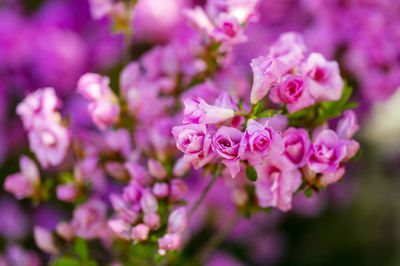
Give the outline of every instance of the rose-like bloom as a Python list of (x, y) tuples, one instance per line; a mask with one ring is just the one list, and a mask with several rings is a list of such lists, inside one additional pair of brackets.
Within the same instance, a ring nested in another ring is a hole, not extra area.
[(56, 122), (47, 120), (41, 121), (38, 120), (35, 124), (34, 129), (28, 132), (28, 137), (31, 150), (34, 152), (42, 167), (46, 168), (50, 166), (56, 166), (60, 164), (63, 160), (67, 152), (70, 143), (70, 139), (69, 134), (66, 128), (60, 124)]
[(187, 214), (186, 207), (179, 207), (170, 213), (168, 220), (168, 227), (167, 229), (168, 233), (183, 233), (183, 232), (186, 228), (188, 223), (187, 218)]
[(196, 169), (202, 167), (214, 159), (216, 155), (212, 152), (211, 147), (212, 140), (211, 136), (207, 131), (206, 125), (202, 124), (189, 124), (181, 126), (177, 126), (172, 129), (172, 133), (174, 136), (176, 143), (178, 149), (184, 153), (183, 159), (187, 162), (191, 162)]
[(278, 60), (274, 59), (270, 57), (266, 57), (260, 56), (260, 57), (252, 59), (250, 65), (252, 69), (253, 73), (253, 83), (251, 93), (251, 103), (255, 104), (267, 95), (272, 86), (276, 85), (282, 75), (281, 70), (282, 63)]
[(165, 255), (166, 251), (170, 250), (174, 250), (178, 248), (180, 244), (181, 238), (180, 234), (172, 233), (164, 235), (161, 239), (160, 237), (158, 240), (159, 252), (161, 255)]
[(299, 75), (294, 75), (288, 74), (282, 78), (282, 82), (278, 85), (272, 88), (269, 96), (271, 100), (275, 103), (286, 103), (287, 108), (290, 113), (292, 113), (312, 105), (314, 104), (314, 100), (309, 92), (308, 83), (306, 79)]
[(186, 124), (192, 123), (197, 124), (214, 124), (223, 122), (233, 117), (234, 115), (234, 110), (217, 106), (207, 104), (203, 99), (199, 98), (192, 97), (188, 97), (183, 101), (184, 107), (184, 116), (183, 123)]
[(72, 202), (75, 200), (76, 200), (78, 194), (78, 190), (75, 184), (71, 183), (67, 183), (67, 184), (58, 185), (57, 188), (57, 198), (60, 200), (68, 202)]
[(88, 106), (89, 115), (90, 115), (95, 125), (101, 130), (105, 130), (107, 127), (112, 125), (117, 122), (119, 118), (120, 108), (118, 104), (117, 99), (114, 94), (110, 94), (109, 97), (105, 97), (90, 103)]
[(348, 111), (345, 111), (342, 118), (338, 123), (336, 130), (337, 133), (340, 138), (345, 139), (351, 139), (356, 132), (358, 131), (359, 127), (359, 126), (357, 122), (357, 117), (354, 111), (350, 110), (346, 110)]
[(346, 154), (346, 145), (345, 141), (341, 140), (333, 130), (325, 129), (320, 132), (316, 137), (314, 141), (311, 146), (309, 160), (308, 165), (310, 169), (317, 173), (334, 172), (336, 171), (338, 167), (340, 162), (345, 158)]
[(19, 103), (16, 109), (16, 113), (20, 116), (23, 122), (25, 129), (30, 129), (35, 125), (35, 120), (40, 119), (53, 119), (54, 116), (56, 116), (56, 109), (61, 106), (61, 103), (57, 97), (53, 88), (47, 87), (48, 88), (39, 89), (34, 92), (29, 94), (21, 103)]
[(341, 97), (344, 84), (342, 79), (340, 73), (339, 67), (336, 61), (327, 61), (321, 54), (315, 53), (311, 53), (304, 64), (303, 63), (301, 71), (309, 80), (309, 84), (310, 92), (313, 97), (316, 101), (330, 101), (339, 100)]
[(261, 163), (265, 160), (267, 156), (276, 156), (282, 154), (284, 149), (282, 139), (279, 133), (270, 127), (268, 123), (263, 125), (254, 120), (250, 119), (248, 121), (246, 130), (240, 143), (239, 154), (241, 160), (246, 160), (254, 166)]
[(214, 134), (212, 142), (212, 147), (215, 153), (219, 155), (223, 158), (222, 161), (229, 170), (233, 178), (238, 174), (240, 170), (239, 157), (239, 150), (240, 144), (243, 134), (241, 131), (235, 128), (222, 126), (218, 131)]
[(258, 179), (255, 184), (256, 188), (256, 195), (258, 200), (258, 204), (262, 207), (276, 207), (283, 211), (287, 211), (291, 209), (292, 200), (292, 196), (302, 183), (300, 171), (284, 157), (270, 159), (265, 163), (256, 167), (258, 175)]
[(240, 24), (238, 20), (234, 17), (224, 13), (221, 13), (218, 17), (216, 21), (216, 26), (210, 35), (216, 40), (222, 42), (227, 45), (233, 45), (247, 41), (247, 37), (243, 34), (243, 28)]
[(172, 181), (171, 179), (170, 185), (171, 189), (170, 190), (170, 196), (171, 200), (178, 200), (186, 193), (188, 189), (186, 184), (183, 180), (179, 179), (173, 179)]
[(143, 224), (137, 224), (132, 230), (132, 239), (134, 239), (136, 241), (142, 241), (147, 240), (150, 229), (147, 225)]
[(160, 225), (160, 216), (156, 213), (148, 213), (146, 214), (145, 214), (143, 219), (144, 223), (150, 227), (150, 229), (155, 230), (159, 229)]
[(21, 156), (19, 162), (21, 172), (7, 176), (4, 183), (4, 189), (9, 192), (13, 194), (17, 199), (20, 199), (33, 196), (40, 183), (40, 178), (39, 171), (35, 163), (29, 158), (25, 156)]
[(83, 96), (87, 99), (91, 101), (95, 101), (109, 94), (111, 90), (109, 86), (110, 82), (109, 78), (95, 73), (87, 73), (83, 75), (82, 75), (78, 81), (77, 86), (77, 92)]
[(35, 226), (34, 229), (34, 236), (35, 242), (38, 247), (45, 252), (49, 253), (54, 254), (58, 252), (58, 248), (56, 246), (54, 242), (54, 239), (51, 233), (51, 232), (44, 228), (39, 226)]
[(160, 162), (153, 159), (149, 159), (147, 162), (147, 165), (150, 175), (155, 178), (159, 180), (162, 180), (166, 178), (167, 174), (167, 173), (165, 169)]
[(307, 164), (308, 160), (311, 143), (308, 133), (305, 129), (289, 128), (284, 132), (282, 136), (285, 148), (284, 154), (286, 158), (292, 162), (296, 167), (302, 167)]
[(101, 237), (104, 233), (104, 231), (106, 224), (106, 213), (107, 209), (105, 204), (101, 201), (97, 199), (91, 199), (74, 210), (73, 215), (72, 225), (77, 236), (79, 236), (85, 239), (92, 239)]
[(113, 1), (111, 0), (89, 0), (90, 10), (90, 11), (92, 18), (97, 20), (102, 18), (109, 14), (109, 12), (111, 12), (113, 5)]
[(326, 172), (321, 176), (319, 180), (319, 184), (324, 187), (329, 186), (327, 185), (333, 184), (337, 182), (342, 178), (345, 173), (345, 169), (343, 165), (342, 167), (339, 167), (336, 171), (330, 172)]
[(282, 70), (284, 74), (296, 67), (301, 63), (304, 58), (304, 53), (306, 49), (305, 46), (304, 41), (301, 35), (297, 33), (293, 32), (288, 32), (280, 35), (278, 40), (271, 46), (269, 55), (274, 58), (279, 59), (283, 64), (283, 68)]

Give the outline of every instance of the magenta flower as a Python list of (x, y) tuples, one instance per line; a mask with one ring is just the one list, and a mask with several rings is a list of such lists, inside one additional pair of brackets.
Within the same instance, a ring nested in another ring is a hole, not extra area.
[(180, 234), (172, 233), (170, 233), (163, 236), (163, 237), (158, 239), (158, 242), (159, 252), (161, 255), (165, 255), (167, 250), (174, 250), (178, 248), (180, 244), (181, 240), (181, 238)]
[(132, 239), (134, 239), (136, 241), (143, 241), (147, 239), (149, 234), (150, 229), (147, 225), (143, 224), (137, 224), (136, 226), (132, 228)]
[(164, 182), (160, 183), (158, 182), (153, 185), (152, 192), (156, 197), (162, 198), (168, 196), (169, 192), (169, 188), (168, 183)]
[(129, 240), (131, 239), (131, 234), (132, 226), (127, 222), (125, 220), (116, 218), (117, 219), (110, 219), (107, 223), (108, 227), (120, 238), (122, 239)]
[(167, 174), (166, 170), (165, 169), (160, 162), (153, 159), (149, 159), (147, 162), (147, 166), (149, 171), (149, 174), (153, 177), (159, 180), (162, 180), (166, 178)]
[(301, 68), (301, 72), (309, 78), (310, 93), (316, 101), (328, 101), (339, 100), (342, 94), (343, 86), (344, 86), (343, 81), (340, 75), (339, 67), (336, 61), (327, 61), (321, 54), (315, 53), (311, 53), (308, 57), (306, 61)]
[(29, 197), (32, 197), (40, 184), (40, 176), (39, 171), (36, 165), (33, 160), (26, 156), (21, 156), (19, 162), (21, 172), (7, 176), (4, 182), (4, 189), (9, 192), (13, 194), (17, 199), (21, 199)]
[(157, 200), (153, 194), (150, 191), (144, 190), (140, 200), (140, 204), (143, 212), (146, 213), (150, 213), (157, 212), (158, 208), (158, 204)]
[(270, 57), (266, 57), (260, 56), (260, 57), (252, 59), (250, 65), (252, 69), (253, 73), (253, 83), (251, 91), (251, 103), (255, 104), (267, 95), (272, 86), (274, 86), (279, 81), (282, 74), (281, 69), (283, 64), (278, 60), (274, 59)]
[(223, 158), (222, 161), (229, 170), (233, 178), (238, 174), (240, 170), (239, 157), (239, 149), (243, 133), (239, 130), (235, 128), (222, 126), (218, 131), (214, 134), (212, 142), (212, 148), (214, 152)]
[(282, 136), (285, 148), (284, 154), (286, 158), (290, 161), (297, 167), (302, 167), (307, 164), (309, 156), (311, 143), (308, 133), (305, 129), (289, 128), (284, 132)]
[(325, 187), (331, 184), (333, 184), (337, 182), (342, 178), (345, 173), (345, 167), (344, 166), (337, 168), (335, 171), (331, 172), (326, 172), (321, 176), (319, 180), (319, 184)]
[(277, 132), (269, 126), (269, 123), (263, 125), (254, 120), (250, 119), (248, 121), (246, 130), (242, 138), (240, 143), (239, 154), (241, 160), (246, 160), (254, 166), (263, 162), (266, 160), (267, 156), (279, 156), (284, 151), (282, 139), (279, 133)]
[(320, 132), (316, 137), (311, 146), (310, 152), (311, 152), (309, 159), (308, 165), (310, 169), (317, 173), (335, 172), (339, 166), (339, 163), (345, 158), (346, 154), (346, 145), (345, 141), (340, 140), (338, 136), (333, 130), (325, 129)]
[(42, 250), (48, 253), (54, 254), (58, 252), (58, 249), (55, 244), (54, 239), (51, 232), (44, 228), (39, 226), (35, 226), (34, 229), (34, 239), (37, 246)]
[(20, 116), (23, 122), (25, 129), (29, 129), (33, 128), (36, 120), (42, 120), (53, 119), (56, 115), (56, 109), (60, 107), (61, 103), (57, 97), (53, 88), (47, 87), (48, 88), (39, 89), (34, 92), (30, 94), (20, 103), (18, 105), (16, 109), (16, 113)]
[(57, 198), (60, 200), (68, 202), (72, 202), (75, 201), (78, 195), (78, 190), (75, 184), (71, 183), (66, 183), (68, 184), (62, 184), (57, 186)]
[(200, 124), (209, 124), (220, 123), (226, 121), (234, 116), (234, 110), (229, 108), (225, 108), (208, 104), (201, 98), (190, 97), (183, 100), (184, 108), (184, 118), (183, 123), (187, 124), (191, 123)]
[(168, 233), (183, 233), (187, 226), (188, 222), (186, 207), (179, 207), (170, 213), (168, 220), (168, 227), (167, 229)]
[(120, 108), (115, 97), (109, 98), (102, 98), (96, 101), (89, 104), (88, 107), (89, 115), (91, 116), (94, 123), (100, 130), (105, 130), (109, 126), (115, 124), (119, 118)]
[(215, 40), (220, 41), (227, 45), (233, 45), (247, 41), (247, 37), (244, 34), (243, 29), (238, 20), (234, 17), (224, 13), (221, 13), (218, 17), (216, 21), (216, 26), (211, 33), (211, 35)]
[(354, 111), (350, 110), (346, 110), (348, 111), (345, 111), (342, 118), (338, 123), (336, 130), (337, 133), (340, 138), (345, 139), (351, 139), (356, 132), (358, 131), (359, 127), (359, 126), (357, 122), (357, 117)]
[(90, 12), (93, 19), (100, 19), (106, 16), (111, 12), (113, 5), (113, 1), (111, 0), (89, 0), (90, 8)]
[(173, 200), (177, 200), (181, 199), (183, 195), (187, 192), (188, 188), (186, 184), (183, 180), (179, 179), (173, 179), (172, 181), (171, 179), (170, 192), (170, 198)]
[(106, 213), (107, 209), (105, 204), (101, 201), (97, 199), (92, 199), (76, 208), (73, 215), (72, 225), (77, 236), (79, 236), (85, 239), (89, 239), (100, 238), (104, 234), (104, 230), (106, 225)]
[(31, 150), (34, 152), (42, 167), (46, 168), (50, 166), (55, 166), (60, 164), (63, 160), (68, 150), (70, 142), (70, 138), (69, 133), (65, 127), (58, 123), (53, 121), (44, 120), (40, 120), (35, 123), (35, 127), (28, 133), (28, 137)]
[(256, 195), (258, 200), (258, 204), (262, 207), (276, 207), (283, 211), (287, 211), (291, 209), (292, 203), (292, 194), (300, 187), (302, 180), (300, 171), (284, 157), (279, 157), (269, 160), (265, 163), (256, 167), (258, 175), (258, 179), (255, 184), (256, 188)]
[(145, 224), (149, 226), (150, 229), (155, 230), (159, 229), (160, 225), (160, 217), (157, 213), (153, 212), (155, 213), (146, 213), (144, 216), (143, 220)]
[(172, 133), (174, 136), (176, 143), (178, 149), (184, 153), (184, 157), (183, 157), (186, 162), (191, 162), (196, 169), (197, 169), (205, 165), (214, 159), (216, 155), (212, 152), (211, 147), (212, 139), (210, 134), (208, 133), (206, 125), (202, 124), (186, 124), (188, 125), (178, 126), (173, 128)]
[(290, 113), (292, 113), (305, 108), (314, 104), (314, 100), (311, 95), (309, 91), (308, 83), (306, 79), (299, 75), (287, 74), (289, 75), (284, 76), (281, 83), (279, 85), (272, 87), (269, 97), (275, 103), (286, 103), (287, 108)]

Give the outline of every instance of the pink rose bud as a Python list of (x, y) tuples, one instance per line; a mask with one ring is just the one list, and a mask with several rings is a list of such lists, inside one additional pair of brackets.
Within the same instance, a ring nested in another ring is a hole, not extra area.
[(35, 226), (34, 229), (34, 237), (36, 245), (42, 250), (47, 253), (54, 254), (58, 252), (58, 248), (56, 246), (54, 242), (54, 239), (51, 232), (44, 228), (39, 226)]
[(140, 203), (142, 210), (145, 214), (148, 213), (157, 212), (158, 206), (157, 200), (152, 193), (148, 191), (144, 191), (140, 200)]
[(261, 57), (256, 58), (252, 59), (250, 65), (252, 69), (253, 73), (253, 83), (251, 91), (251, 103), (255, 104), (267, 95), (272, 86), (276, 84), (282, 75), (281, 71), (281, 67), (282, 63), (279, 61), (270, 57)]
[(4, 183), (4, 189), (9, 192), (13, 194), (17, 199), (20, 199), (33, 196), (36, 190), (40, 183), (40, 178), (39, 171), (36, 165), (33, 160), (26, 156), (21, 156), (19, 162), (21, 172), (11, 175), (7, 177)]
[(344, 166), (342, 166), (335, 171), (333, 172), (329, 172), (323, 173), (322, 177), (319, 180), (320, 185), (324, 187), (325, 187), (328, 185), (333, 184), (337, 182), (342, 178), (345, 173), (345, 169)]
[(132, 230), (132, 238), (136, 241), (143, 241), (147, 239), (149, 234), (149, 230), (150, 230), (149, 226), (148, 226), (144, 224), (137, 224)]
[(346, 156), (343, 160), (343, 161), (347, 161), (354, 157), (357, 153), (360, 147), (359, 143), (358, 142), (354, 140), (351, 140), (346, 142)]
[(159, 253), (159, 254), (164, 255), (166, 254), (166, 251), (170, 250), (174, 250), (178, 248), (180, 244), (181, 238), (180, 234), (172, 233), (171, 233), (163, 236), (162, 238), (158, 239)]
[(129, 223), (122, 219), (112, 219), (108, 221), (108, 225), (115, 234), (119, 237), (123, 239), (129, 240), (130, 238), (131, 226)]
[(354, 111), (350, 110), (346, 110), (348, 111), (345, 111), (343, 116), (341, 120), (339, 121), (337, 126), (336, 131), (339, 137), (343, 139), (351, 139), (356, 132), (358, 131), (359, 127), (358, 123), (357, 122), (357, 117)]
[(190, 167), (190, 163), (186, 161), (185, 161), (183, 157), (182, 157), (178, 159), (173, 168), (173, 175), (177, 177), (181, 177), (184, 175), (189, 171)]
[(186, 207), (179, 207), (170, 213), (168, 220), (168, 227), (167, 229), (168, 233), (181, 233), (186, 229), (188, 221), (187, 220), (187, 214)]
[(172, 200), (177, 200), (181, 198), (187, 191), (187, 186), (185, 182), (179, 179), (173, 179), (171, 182), (170, 186), (171, 186), (170, 196)]
[(160, 225), (160, 216), (156, 213), (149, 213), (145, 214), (143, 219), (145, 224), (149, 226), (151, 228), (149, 229), (155, 230), (159, 229)]
[(107, 127), (112, 125), (117, 122), (119, 118), (120, 108), (114, 94), (110, 95), (112, 97), (105, 97), (95, 101), (89, 104), (88, 109), (90, 115), (95, 125), (101, 130), (105, 130)]
[(153, 194), (158, 197), (161, 198), (168, 196), (169, 192), (169, 187), (167, 183), (163, 182), (161, 183), (155, 183), (152, 189)]
[(131, 181), (128, 186), (126, 186), (123, 190), (123, 200), (129, 202), (134, 203), (139, 201), (143, 191), (143, 187), (140, 185), (135, 181)]
[(199, 98), (192, 97), (188, 97), (183, 101), (184, 107), (184, 116), (183, 123), (187, 124), (191, 123), (198, 124), (209, 124), (220, 123), (234, 117), (234, 111), (233, 109), (216, 106), (207, 104), (203, 99)]
[(96, 101), (110, 93), (111, 89), (110, 90), (109, 85), (110, 81), (108, 77), (93, 73), (86, 73), (78, 80), (77, 91), (78, 93), (82, 95), (87, 99), (91, 101)]
[(167, 175), (165, 168), (163, 167), (161, 163), (153, 159), (149, 159), (147, 162), (147, 166), (150, 174), (151, 176), (157, 178), (155, 179), (161, 180), (165, 179)]
[(57, 224), (56, 229), (57, 234), (64, 239), (68, 241), (71, 241), (74, 237), (74, 231), (72, 225), (66, 222), (61, 222)]
[(341, 96), (344, 85), (340, 73), (339, 67), (336, 61), (327, 61), (321, 54), (317, 53), (311, 53), (302, 67), (301, 73), (307, 76), (309, 81), (310, 92), (313, 97), (317, 102), (324, 101), (332, 101), (339, 100)]
[(78, 190), (75, 184), (71, 183), (67, 183), (67, 184), (58, 185), (57, 188), (57, 198), (62, 201), (71, 202), (75, 201), (78, 195)]

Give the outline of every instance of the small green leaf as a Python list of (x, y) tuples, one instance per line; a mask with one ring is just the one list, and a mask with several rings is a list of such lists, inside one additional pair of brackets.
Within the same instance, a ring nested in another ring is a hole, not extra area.
[(304, 191), (304, 195), (308, 198), (312, 197), (313, 192), (311, 188), (309, 188)]
[(251, 181), (251, 182), (255, 182), (257, 180), (258, 176), (257, 172), (252, 166), (248, 165), (247, 165), (245, 170), (247, 179)]
[(275, 110), (265, 110), (263, 111), (258, 114), (257, 115), (258, 118), (267, 118), (271, 117), (275, 114)]
[(55, 261), (54, 262), (52, 265), (55, 266), (81, 266), (81, 263), (79, 262), (75, 259), (71, 257), (70, 257), (65, 256)]
[(83, 261), (87, 261), (89, 257), (87, 244), (84, 239), (77, 237), (74, 243), (74, 250), (77, 254)]

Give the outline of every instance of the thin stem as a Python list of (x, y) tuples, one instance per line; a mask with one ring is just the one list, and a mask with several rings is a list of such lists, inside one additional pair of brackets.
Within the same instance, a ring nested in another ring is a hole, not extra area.
[(228, 236), (239, 221), (241, 217), (240, 213), (237, 212), (235, 216), (219, 231), (215, 234), (213, 236), (203, 248), (196, 254), (194, 258), (196, 262), (203, 262), (207, 260), (208, 258), (212, 253)]
[(199, 198), (195, 203), (191, 209), (189, 211), (189, 217), (191, 217), (196, 210), (200, 205), (206, 196), (213, 185), (216, 181), (220, 175), (223, 167), (224, 166), (220, 163), (217, 168), (212, 177), (212, 178), (203, 191)]

